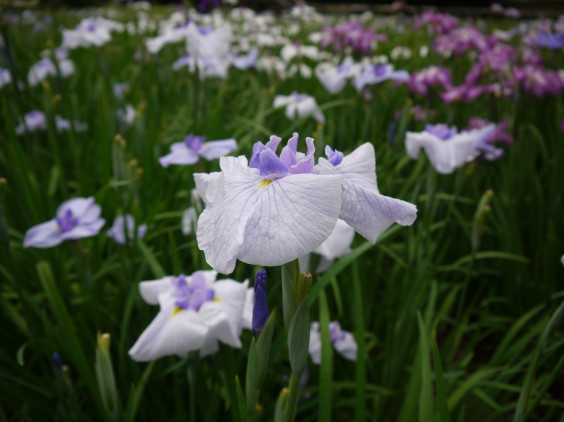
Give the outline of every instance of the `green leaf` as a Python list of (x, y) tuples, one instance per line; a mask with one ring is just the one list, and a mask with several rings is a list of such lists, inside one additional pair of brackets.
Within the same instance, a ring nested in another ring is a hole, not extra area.
[[(368, 241), (354, 249), (351, 253), (340, 259), (328, 270), (322, 276), (313, 286), (309, 295), (311, 304), (313, 304), (317, 298), (319, 294), (331, 281), (335, 277), (350, 264), (376, 245)], [(382, 234), (377, 241), (377, 244), (388, 238), (400, 230), (403, 226), (395, 225)]]
[(420, 312), (417, 312), (417, 319), (419, 330), (419, 359), (421, 375), (421, 385), (419, 395), (419, 420), (424, 421), (432, 421), (434, 416), (433, 401), (433, 397), (430, 361), (430, 351), (428, 335), (428, 328), (426, 327)]
[(308, 297), (306, 296), (299, 306), (290, 324), (288, 335), (289, 358), (291, 367), (294, 374), (300, 376), (304, 369), (307, 361), (309, 347), (310, 327), (310, 320), (308, 302)]
[(297, 281), (299, 274), (299, 263), (296, 271), (296, 264), (295, 261), (281, 266), (282, 299), (283, 305), (283, 314), (286, 331), (288, 331), (293, 317), (296, 311), (297, 305)]
[(96, 357), (95, 372), (101, 397), (107, 411), (113, 420), (118, 421), (119, 419), (119, 399), (117, 391), (114, 372), (109, 350), (110, 341), (108, 334), (98, 334), (98, 339), (96, 347)]
[(251, 338), (248, 355), (245, 384), (246, 402), (246, 407), (248, 415), (253, 416), (255, 412), (258, 395), (258, 383), (259, 365), (257, 353), (257, 346), (254, 338)]
[(155, 361), (151, 361), (145, 370), (139, 382), (136, 386), (132, 386), (128, 400), (127, 407), (125, 415), (125, 421), (132, 422), (136, 420), (135, 416), (142, 398), (144, 389), (147, 382), (149, 378), (155, 363)]
[(564, 316), (564, 301), (551, 317), (541, 335), (535, 352), (535, 356), (528, 369), (522, 389), (519, 398), (518, 403), (514, 417), (514, 422), (522, 422), (526, 420), (526, 416), (529, 412), (528, 405), (532, 392), (533, 386), (541, 355), (546, 345), (549, 336), (553, 329), (559, 325)]
[(433, 361), (435, 373), (436, 395), (436, 400), (438, 405), (439, 419), (442, 422), (450, 422), (450, 416), (448, 406), (445, 383), (443, 375), (442, 365), (441, 358), (435, 336), (434, 334), (432, 343)]
[(138, 247), (141, 253), (149, 265), (153, 273), (154, 277), (158, 279), (162, 278), (166, 276), (166, 274), (164, 270), (157, 260), (152, 252), (145, 244), (142, 239), (138, 239), (137, 242)]
[(239, 413), (238, 414), (241, 422), (245, 422), (248, 421), (248, 416), (246, 410), (246, 404), (244, 395), (240, 384), (239, 377), (235, 375), (235, 382), (237, 402), (237, 405)]
[(327, 300), (324, 292), (320, 292), (319, 311), (319, 320), (322, 346), (319, 385), (319, 394), (318, 417), (318, 421), (325, 421), (329, 422), (331, 420), (332, 400), (332, 346), (329, 326), (330, 320)]
[(70, 357), (75, 367), (87, 385), (100, 413), (101, 419), (108, 419), (108, 415), (100, 396), (95, 378), (90, 368), (90, 364), (87, 359), (75, 331), (75, 327), (71, 320), (65, 305), (57, 289), (50, 265), (44, 261), (40, 261), (36, 267), (42, 287), (54, 313), (62, 329), (63, 340), (73, 352)]
[(261, 389), (269, 363), (271, 346), (276, 324), (276, 310), (274, 308), (260, 334), (256, 344), (258, 363), (258, 378), (257, 387)]

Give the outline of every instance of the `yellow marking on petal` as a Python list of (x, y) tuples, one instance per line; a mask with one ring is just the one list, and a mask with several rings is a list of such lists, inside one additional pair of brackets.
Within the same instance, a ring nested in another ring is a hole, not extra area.
[(184, 309), (178, 306), (176, 306), (172, 313), (172, 316), (175, 316), (176, 315)]
[(263, 191), (273, 182), (270, 180), (266, 179), (262, 179), (256, 182), (257, 189), (261, 192)]
[(222, 300), (218, 297), (214, 297), (213, 301), (216, 302), (222, 302)]

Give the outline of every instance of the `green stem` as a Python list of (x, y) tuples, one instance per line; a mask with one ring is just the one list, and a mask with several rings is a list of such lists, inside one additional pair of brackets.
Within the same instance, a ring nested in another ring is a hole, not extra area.
[(289, 393), (287, 401), (284, 422), (292, 422), (294, 421), (297, 403), (297, 399), (299, 391), (299, 386), (301, 375), (301, 373), (299, 374), (292, 373), (290, 378), (289, 389)]

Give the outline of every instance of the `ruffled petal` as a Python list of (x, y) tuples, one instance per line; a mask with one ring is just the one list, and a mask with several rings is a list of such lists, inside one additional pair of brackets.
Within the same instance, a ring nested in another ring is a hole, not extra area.
[(211, 173), (195, 173), (194, 177), (197, 194), (203, 200), (206, 207), (211, 207), (223, 198), (224, 191), (223, 187), (224, 181), (222, 172), (213, 172)]
[(213, 302), (209, 301), (203, 303), (197, 314), (203, 324), (204, 324), (209, 328), (208, 336), (215, 338), (228, 345), (237, 348), (241, 348), (241, 342), (239, 338), (240, 331), (237, 326), (241, 317), (240, 313), (236, 321), (234, 321), (229, 312), (227, 312), (224, 304), (219, 302)]
[(343, 195), (341, 211), (339, 217), (349, 224), (360, 234), (368, 240), (374, 243), (381, 234), (395, 222), (401, 225), (410, 225), (415, 221), (417, 214), (417, 208), (413, 204), (397, 199), (382, 195), (378, 192), (375, 170), (375, 156), (372, 144), (367, 143), (362, 145), (350, 154), (344, 157), (343, 161), (337, 166), (333, 166), (326, 160), (320, 157), (318, 169), (324, 174), (335, 172), (343, 176)]
[(46, 248), (58, 245), (64, 240), (61, 236), (62, 233), (55, 219), (34, 226), (27, 230), (26, 234), (25, 234), (23, 246), (26, 247)]
[(155, 280), (148, 281), (144, 281), (139, 284), (139, 290), (142, 297), (147, 303), (155, 305), (159, 303), (159, 295), (164, 294), (172, 294), (174, 291), (174, 282), (177, 277), (171, 276), (167, 276), (163, 278)]
[(172, 299), (167, 306), (162, 308), (156, 317), (142, 334), (134, 345), (129, 351), (130, 356), (137, 361), (150, 361), (164, 356), (176, 354), (180, 357), (183, 357), (190, 351), (202, 348), (209, 330), (207, 326), (203, 324), (200, 318), (196, 312), (192, 310), (182, 310), (177, 312)]
[(198, 222), (197, 236), (199, 248), (205, 252), (207, 262), (217, 271), (227, 274), (233, 271), (237, 259), (250, 264), (266, 266), (280, 265), (289, 262), (306, 253), (310, 252), (328, 237), (335, 225), (341, 204), (341, 178), (337, 175), (320, 176), (313, 174), (291, 175), (271, 182), (261, 179), (257, 170), (246, 167), (241, 160), (224, 156), (219, 162), (224, 174), (224, 195), (221, 201), (214, 202), (213, 206), (204, 210)]
[(232, 322), (238, 336), (243, 328), (243, 314), (244, 314), (247, 297), (248, 285), (248, 280), (242, 283), (231, 280), (221, 280), (214, 283), (213, 287), (215, 291), (215, 297), (224, 307), (226, 312), (229, 316), (230, 321)]
[(237, 143), (235, 139), (232, 138), (228, 139), (208, 142), (203, 144), (198, 152), (199, 154), (207, 160), (211, 160), (219, 158), (228, 154), (237, 149)]

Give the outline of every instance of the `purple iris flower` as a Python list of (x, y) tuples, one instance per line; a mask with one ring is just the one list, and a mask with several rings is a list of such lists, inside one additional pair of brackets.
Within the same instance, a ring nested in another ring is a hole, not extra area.
[(451, 15), (446, 13), (438, 13), (433, 10), (429, 10), (424, 12), (415, 20), (414, 25), (414, 29), (417, 29), (425, 24), (430, 29), (432, 33), (439, 34), (441, 35), (450, 33), (458, 24), (458, 19)]
[(209, 161), (219, 158), (228, 154), (235, 150), (237, 146), (236, 140), (231, 138), (229, 139), (206, 142), (204, 137), (191, 135), (186, 136), (184, 141), (172, 144), (170, 148), (171, 152), (159, 159), (160, 164), (164, 167), (174, 164), (181, 165), (188, 165), (197, 163), (202, 157)]
[(269, 315), (266, 290), (266, 283), (267, 275), (266, 270), (262, 269), (257, 272), (254, 287), (254, 295), (255, 299), (252, 317), (252, 329), (255, 337), (257, 339), (268, 319)]
[(29, 247), (46, 248), (58, 245), (65, 240), (74, 240), (89, 237), (98, 234), (105, 222), (104, 218), (100, 218), (101, 208), (94, 201), (93, 197), (87, 198), (75, 198), (68, 200), (61, 204), (57, 210), (56, 217), (51, 220), (33, 227), (26, 232), (24, 240), (24, 247)]
[(447, 68), (440, 66), (430, 66), (412, 74), (409, 81), (410, 90), (421, 95), (427, 95), (432, 86), (439, 85), (446, 89), (452, 88), (452, 80), (450, 72)]
[(560, 49), (564, 47), (564, 32), (550, 33), (552, 32), (542, 32), (538, 34), (536, 42), (538, 46), (544, 47), (550, 49)]
[(335, 52), (339, 51), (345, 47), (351, 47), (362, 55), (368, 54), (374, 49), (375, 42), (388, 40), (386, 34), (376, 34), (372, 28), (364, 28), (362, 24), (358, 22), (349, 22), (344, 24), (333, 26), (326, 26), (323, 31), (328, 35), (322, 40), (320, 44), (322, 48), (332, 45)]
[(536, 97), (539, 97), (545, 95), (556, 95), (562, 93), (564, 90), (564, 82), (556, 71), (545, 69), (539, 66), (531, 65), (527, 65), (520, 68), (515, 69), (514, 74), (515, 80), (522, 83), (525, 91), (531, 93)]

